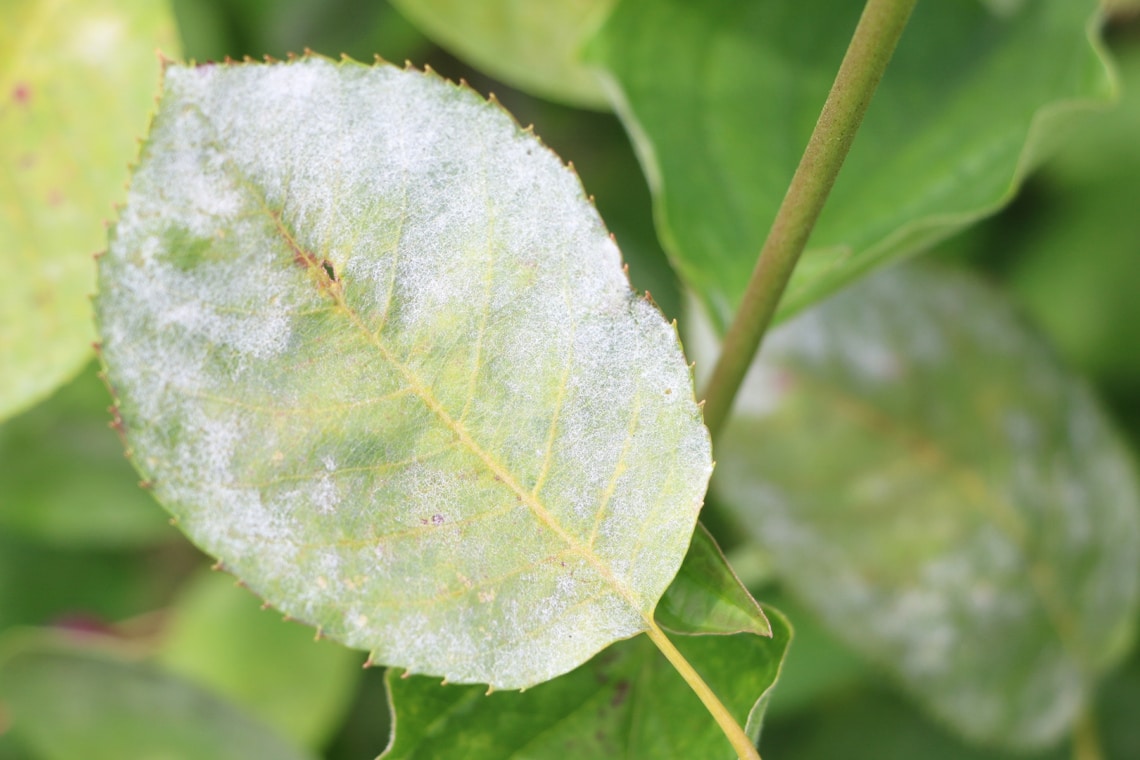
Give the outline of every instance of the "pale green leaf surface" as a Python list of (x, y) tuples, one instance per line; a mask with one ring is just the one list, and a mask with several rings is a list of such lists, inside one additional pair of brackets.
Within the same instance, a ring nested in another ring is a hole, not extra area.
[(33, 404), (75, 373), (89, 360), (92, 336), (89, 296), (94, 288), (92, 256), (105, 245), (104, 221), (112, 217), (113, 203), (123, 198), (128, 164), (137, 152), (136, 138), (144, 132), (160, 74), (156, 49), (177, 53), (174, 25), (165, 3), (146, 0), (6, 0), (0, 8), (0, 239), (4, 242), (0, 260), (7, 275), (0, 283), (0, 412), (0, 420)]
[[(571, 673), (526, 691), (486, 695), (481, 688), (449, 686), (425, 677), (404, 677), (396, 670), (387, 674), (394, 719), (393, 740), (383, 760), (415, 760), (442, 757), (460, 757), (482, 760), (565, 757), (582, 758), (686, 758), (727, 760), (735, 755), (718, 727), (693, 693), (645, 636), (615, 645)], [(687, 634), (670, 637), (753, 739), (758, 737), (765, 709), (791, 639), (791, 627), (779, 612), (767, 607), (764, 623), (770, 622), (771, 638), (745, 633), (715, 636), (701, 635), (717, 627), (717, 602), (736, 578), (723, 562), (715, 572), (723, 576), (718, 583), (705, 584), (714, 599), (703, 604), (689, 605), (673, 623)], [(703, 555), (706, 547), (717, 548), (711, 540), (695, 539), (690, 555)], [(684, 595), (692, 600), (696, 593), (690, 590)]]
[(451, 52), (474, 66), (512, 86), (532, 94), (573, 105), (604, 109), (607, 100), (594, 72), (579, 62), (579, 48), (604, 20), (616, 0), (559, 0), (548, 2), (517, 2), (513, 0), (392, 0), (393, 4), (426, 34)]
[(679, 633), (720, 635), (747, 632), (762, 636), (772, 636), (772, 631), (761, 607), (742, 584), (726, 560), (718, 545), (704, 526), (699, 524), (680, 570), (658, 604), (655, 616), (663, 628)]
[(55, 641), (53, 637), (9, 636), (4, 652), (0, 652), (0, 702), (14, 738), (38, 760), (136, 760), (248, 760), (262, 757), (277, 760), (308, 760), (314, 757), (289, 745), (268, 728), (236, 708), (201, 689), (154, 668), (105, 653)]
[(329, 641), (316, 642), (311, 628), (283, 621), (280, 615), (261, 608), (260, 601), (246, 590), (235, 586), (233, 579), (222, 573), (204, 572), (191, 581), (172, 606), (157, 656), (159, 663), (168, 670), (222, 694), (297, 743), (315, 749), (321, 749), (344, 718), (361, 672), (362, 655)]
[(121, 443), (107, 425), (108, 393), (91, 364), (80, 375), (57, 391), (50, 399), (0, 424), (0, 531), (60, 546), (112, 547), (139, 546), (178, 538), (177, 532), (168, 525), (168, 516), (138, 484), (138, 476), (124, 457)]
[[(714, 491), (737, 512), (769, 552), (788, 587), (843, 641), (886, 668), (936, 715), (976, 739), (1022, 747), (1041, 746), (1057, 739), (1089, 698), (1090, 682), (1123, 655), (1131, 635), (1140, 578), (1140, 496), (1132, 461), (1085, 386), (1065, 373), (1043, 343), (1018, 321), (1000, 297), (959, 272), (911, 267), (887, 271), (805, 313), (768, 337), (761, 362), (752, 368), (719, 452)], [(711, 348), (708, 328), (692, 340), (698, 365)]]
[[(784, 317), (885, 260), (913, 253), (1003, 206), (1046, 145), (1057, 122), (1082, 102), (1105, 102), (1113, 91), (1111, 78), (1092, 40), (1094, 0), (1039, 0), (1009, 6), (1008, 12), (992, 13), (976, 0), (919, 3), (877, 93), (780, 309)], [(654, 190), (660, 235), (683, 280), (699, 294), (719, 327), (729, 322), (816, 120), (863, 4), (814, 0), (805, 3), (662, 0), (622, 0), (591, 45), (587, 56), (607, 70), (616, 102), (634, 140)]]
[(167, 68), (163, 99), (107, 256), (101, 259), (96, 307), (105, 359), (135, 463), (186, 533), (271, 604), (350, 646), (372, 650), (374, 661), (501, 688), (532, 685), (572, 669), (612, 642), (646, 630), (688, 547), (711, 467), (709, 443), (675, 331), (649, 303), (630, 292), (617, 250), (572, 172), (504, 112), (470, 91), (418, 72), (309, 58), (288, 64)]

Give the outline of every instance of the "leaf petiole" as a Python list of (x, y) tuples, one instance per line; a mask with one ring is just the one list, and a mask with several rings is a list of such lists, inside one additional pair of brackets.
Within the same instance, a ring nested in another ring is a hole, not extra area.
[(673, 644), (667, 636), (655, 622), (651, 621), (646, 634), (695, 693), (718, 724), (741, 760), (761, 760), (757, 749), (752, 741), (723, 704), (679, 650)]

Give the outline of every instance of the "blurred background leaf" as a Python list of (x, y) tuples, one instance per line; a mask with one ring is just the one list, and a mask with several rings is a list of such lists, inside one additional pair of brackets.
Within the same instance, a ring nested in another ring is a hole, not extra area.
[(159, 80), (158, 48), (171, 56), (179, 54), (174, 25), (166, 3), (147, 0), (6, 0), (0, 7), (0, 167), (0, 263), (7, 274), (0, 282), (0, 411), (0, 420), (33, 404), (77, 372), (89, 360), (94, 337), (87, 298), (94, 290), (92, 255), (105, 247), (104, 222), (111, 217), (114, 203), (124, 197), (129, 164), (137, 154), (136, 139), (144, 133)]
[(580, 107), (606, 108), (607, 99), (595, 74), (578, 59), (581, 45), (606, 18), (615, 0), (562, 0), (558, 2), (518, 2), (514, 0), (483, 0), (479, 2), (464, 0), (392, 0), (404, 15), (438, 43), (477, 68), (527, 93)]
[(143, 546), (176, 539), (180, 534), (168, 524), (168, 516), (138, 484), (138, 476), (124, 456), (122, 443), (108, 426), (109, 397), (103, 383), (96, 377), (94, 364), (88, 367), (45, 402), (0, 425), (0, 532), (62, 546), (113, 547)]
[[(1140, 591), (1140, 492), (1130, 455), (1083, 384), (1062, 370), (1044, 343), (1022, 326), (999, 295), (962, 273), (910, 264), (879, 273), (794, 319), (767, 337), (764, 354), (749, 375), (722, 440), (712, 487), (770, 554), (783, 582), (835, 635), (897, 678), (938, 717), (979, 742), (1036, 749), (1057, 741), (1090, 701), (1096, 678), (1127, 654)], [(688, 344), (698, 357), (707, 351), (712, 332), (696, 333), (691, 318)]]
[(174, 760), (244, 760), (251, 758), (273, 758), (277, 760), (307, 760), (314, 757), (291, 746), (266, 727), (232, 705), (173, 676), (98, 648), (68, 643), (53, 635), (28, 633), (6, 636), (0, 651), (0, 704), (8, 720), (12, 739), (39, 760), (69, 760), (80, 757), (92, 760), (125, 760), (163, 758)]
[(319, 751), (342, 723), (362, 672), (363, 655), (329, 641), (315, 641), (311, 627), (282, 621), (279, 613), (265, 609), (252, 593), (235, 585), (232, 576), (203, 570), (188, 582), (173, 601), (156, 658), (168, 671), (181, 675), (241, 705), (299, 745)]

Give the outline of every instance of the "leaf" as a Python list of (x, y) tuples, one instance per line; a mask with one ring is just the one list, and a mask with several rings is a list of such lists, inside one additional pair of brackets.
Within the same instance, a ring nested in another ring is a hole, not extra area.
[[(882, 262), (920, 250), (1005, 205), (1062, 118), (1093, 100), (1104, 103), (1113, 90), (1111, 77), (1094, 44), (1096, 1), (1036, 0), (994, 16), (975, 0), (918, 4), (782, 303), (780, 316), (787, 316)], [(620, 100), (617, 107), (634, 140), (655, 194), (660, 236), (682, 278), (710, 309), (719, 331), (731, 318), (833, 79), (863, 4), (814, 0), (808, 3), (659, 0), (622, 0), (588, 49), (587, 58), (606, 69)]]
[(458, 0), (392, 0), (399, 11), (439, 44), (476, 67), (512, 86), (538, 96), (581, 107), (605, 108), (607, 101), (594, 73), (579, 61), (579, 47), (605, 19), (615, 0), (561, 0), (537, 3), (520, 3), (509, 0), (485, 0), (475, 3)]
[(129, 463), (124, 459), (120, 442), (106, 424), (107, 392), (91, 365), (47, 401), (0, 425), (0, 481), (4, 487), (0, 499), (0, 531), (60, 546), (123, 547), (147, 545), (178, 537), (152, 498), (138, 486), (138, 479)]
[(711, 468), (709, 444), (674, 328), (628, 287), (617, 250), (571, 172), (503, 112), (468, 90), (414, 71), (311, 57), (287, 64), (167, 68), (164, 95), (100, 272), (96, 307), (106, 364), (133, 461), (186, 533), (271, 604), (350, 646), (372, 650), (372, 660), (462, 681), (519, 689), (572, 669), (608, 644), (651, 627), (653, 608), (682, 563)]
[(30, 406), (72, 376), (90, 359), (91, 330), (89, 296), (93, 289), (91, 255), (104, 246), (104, 223), (122, 192), (127, 165), (137, 150), (135, 139), (143, 130), (153, 101), (158, 69), (156, 47), (177, 53), (175, 30), (166, 4), (136, 0), (7, 0), (0, 9), (0, 167), (0, 240), (4, 241), (0, 262), (7, 274), (0, 288), (0, 420)]
[[(881, 687), (868, 687), (843, 698), (824, 703), (812, 711), (800, 713), (790, 720), (777, 720), (775, 714), (766, 724), (761, 753), (767, 757), (801, 760), (831, 760), (840, 757), (850, 760), (909, 760), (916, 757), (925, 760), (1063, 760), (1075, 756), (1060, 748), (1041, 754), (1013, 753), (972, 745), (921, 715), (910, 701)], [(1115, 758), (1128, 755), (1104, 755)]]
[(780, 687), (774, 694), (766, 713), (766, 725), (783, 717), (814, 708), (826, 709), (830, 700), (851, 692), (868, 679), (873, 672), (866, 662), (841, 644), (820, 625), (812, 615), (782, 592), (768, 590), (763, 594), (769, 603), (781, 610), (795, 631), (795, 646), (790, 649), (781, 670)]
[(111, 551), (86, 547), (61, 547), (29, 541), (0, 529), (0, 630), (19, 625), (43, 625), (61, 622), (75, 622), (101, 627), (107, 622), (140, 616), (164, 604), (177, 578), (173, 576), (185, 568), (186, 558), (179, 555), (179, 546), (161, 548), (161, 559), (155, 551)]
[(258, 601), (246, 590), (235, 587), (231, 578), (217, 573), (204, 573), (191, 581), (175, 603), (158, 652), (158, 661), (169, 670), (231, 699), (301, 746), (320, 750), (344, 717), (361, 673), (359, 654), (329, 642), (314, 642), (311, 629), (283, 622), (280, 617), (260, 609)]
[[(730, 758), (735, 756), (716, 724), (686, 684), (645, 637), (616, 644), (573, 672), (524, 692), (489, 694), (479, 687), (442, 686), (433, 679), (388, 671), (388, 684), (394, 719), (393, 738), (383, 760), (453, 757), (485, 760), (526, 757), (624, 758)], [(732, 635), (701, 635), (720, 628), (725, 598), (751, 597), (738, 583), (709, 534), (700, 526), (683, 569), (662, 600), (663, 607), (672, 595), (679, 595), (670, 623), (682, 634), (672, 639), (753, 739), (758, 736), (763, 713), (791, 638), (791, 628), (781, 613), (756, 606), (740, 618), (751, 632)], [(754, 635), (757, 630), (770, 630), (772, 638)], [(693, 583), (701, 575), (705, 582)]]
[(699, 523), (688, 552), (677, 575), (658, 604), (655, 617), (662, 627), (677, 633), (698, 634), (729, 634), (745, 632), (771, 637), (772, 630), (760, 606), (742, 584), (726, 561), (723, 554), (706, 528)]
[(313, 757), (288, 745), (265, 727), (214, 696), (149, 666), (125, 660), (108, 653), (68, 644), (45, 634), (7, 637), (0, 659), (0, 701), (10, 719), (12, 734), (40, 760), (122, 760), (126, 758), (170, 758), (174, 760), (246, 760), (259, 757), (301, 760)]
[[(769, 553), (786, 584), (841, 640), (887, 669), (938, 717), (974, 739), (1027, 749), (1056, 741), (1088, 699), (1090, 683), (1125, 654), (1140, 593), (1140, 496), (1132, 461), (1085, 386), (1063, 372), (1048, 349), (1015, 318), (1006, 302), (965, 275), (941, 269), (899, 268), (883, 273), (805, 313), (768, 337), (763, 360), (753, 368), (719, 450), (714, 492), (734, 509)], [(710, 350), (708, 334), (693, 338), (697, 363)]]
[(1140, 190), (1140, 145), (1135, 137), (1140, 131), (1140, 48), (1124, 49), (1118, 60), (1125, 95), (1121, 107), (1089, 123), (1046, 167), (1041, 194), (1044, 208), (1001, 238), (1002, 254), (1015, 258), (1009, 281), (1017, 299), (1055, 342), (1067, 360), (1122, 389), (1135, 389), (1140, 379), (1140, 351), (1136, 350), (1135, 324), (1140, 324), (1140, 305), (1131, 286), (1136, 279), (1140, 229), (1128, 222), (1136, 210), (1135, 200)]

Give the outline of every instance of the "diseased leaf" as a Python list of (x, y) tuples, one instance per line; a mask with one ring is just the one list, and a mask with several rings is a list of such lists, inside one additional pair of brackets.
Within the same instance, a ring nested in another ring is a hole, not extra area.
[(136, 138), (144, 131), (158, 79), (156, 48), (177, 54), (174, 26), (165, 3), (141, 0), (6, 0), (0, 8), (0, 183), (0, 264), (7, 273), (0, 286), (0, 419), (27, 408), (77, 372), (90, 359), (91, 330), (89, 294), (94, 290), (91, 256), (105, 245), (104, 221), (110, 217), (113, 203), (122, 198), (128, 163), (137, 152)]
[(301, 760), (313, 757), (292, 747), (264, 726), (215, 696), (154, 668), (97, 651), (78, 648), (46, 637), (9, 638), (0, 658), (0, 701), (14, 737), (40, 760), (122, 760), (126, 758), (168, 758), (179, 760), (248, 760), (254, 758)]
[(47, 401), (0, 425), (0, 531), (59, 546), (118, 547), (146, 545), (179, 537), (167, 523), (168, 518), (149, 495), (139, 487), (137, 475), (123, 456), (122, 445), (106, 423), (107, 391), (96, 375), (94, 366), (90, 366)]
[(462, 682), (485, 682), (500, 688), (529, 686), (570, 670), (610, 643), (643, 631), (688, 548), (711, 466), (709, 443), (674, 329), (627, 285), (617, 250), (571, 171), (498, 108), (465, 89), (418, 72), (311, 57), (285, 65), (169, 67), (158, 113), (100, 271), (96, 306), (105, 360), (134, 462), (188, 535), (270, 603), (350, 646), (372, 650), (374, 660)]
[[(805, 313), (768, 337), (761, 362), (752, 369), (718, 453), (715, 493), (734, 508), (771, 555), (785, 582), (843, 641), (889, 670), (932, 711), (969, 737), (1024, 748), (1056, 741), (1089, 698), (1090, 683), (1125, 653), (1135, 616), (1140, 578), (1140, 499), (1133, 464), (1084, 384), (1065, 374), (1049, 350), (1014, 317), (1006, 303), (962, 273), (911, 267), (887, 271)], [(709, 348), (707, 335), (696, 343), (698, 367)]]
[[(979, 0), (919, 3), (894, 56), (783, 302), (780, 314), (785, 317), (886, 260), (913, 253), (992, 212), (1007, 202), (1051, 135), (1055, 122), (1086, 101), (1106, 102), (1114, 87), (1094, 44), (1096, 0), (1034, 0), (992, 14)], [(808, 3), (663, 0), (621, 0), (587, 53), (610, 73), (619, 96), (619, 109), (639, 150), (656, 197), (660, 236), (683, 280), (702, 297), (719, 329), (730, 321), (838, 67), (863, 4), (815, 0)]]
[[(644, 636), (616, 644), (573, 672), (524, 692), (486, 694), (480, 687), (441, 686), (436, 680), (388, 671), (388, 684), (394, 719), (393, 740), (383, 760), (410, 760), (458, 756), (475, 760), (552, 757), (652, 759), (670, 757), (725, 759), (736, 757), (718, 727), (688, 686)], [(732, 635), (702, 635), (722, 627), (722, 604), (736, 580), (726, 563), (706, 559), (721, 552), (702, 527), (698, 529), (686, 563), (690, 577), (696, 573), (691, 566), (698, 563), (709, 582), (696, 586), (683, 575), (668, 589), (662, 603), (679, 590), (687, 602), (671, 622), (680, 634), (671, 638), (754, 741), (759, 734), (763, 714), (791, 639), (791, 627), (778, 611), (758, 607), (747, 615), (751, 629), (770, 626), (771, 639), (745, 632)], [(700, 589), (707, 589), (710, 599), (700, 600)]]
[(233, 700), (300, 745), (316, 750), (322, 748), (343, 719), (361, 672), (362, 655), (330, 642), (314, 642), (312, 629), (282, 621), (279, 615), (259, 608), (258, 600), (223, 574), (206, 572), (194, 579), (176, 601), (164, 632), (157, 659), (164, 667)]
[(475, 3), (464, 0), (391, 0), (400, 12), (441, 45), (478, 68), (512, 86), (536, 95), (572, 105), (604, 109), (607, 100), (594, 72), (579, 62), (579, 48), (605, 19), (615, 0), (567, 0), (521, 3), (510, 0), (485, 0)]

